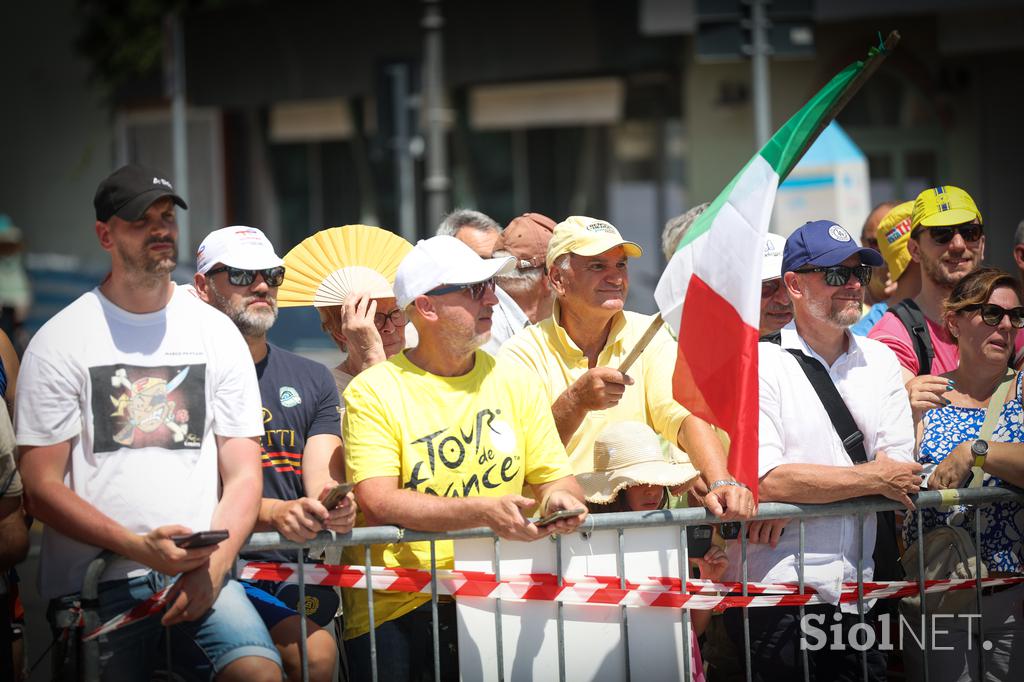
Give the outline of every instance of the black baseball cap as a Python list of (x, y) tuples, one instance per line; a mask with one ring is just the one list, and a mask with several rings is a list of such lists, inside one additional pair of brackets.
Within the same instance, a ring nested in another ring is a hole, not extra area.
[(100, 183), (94, 197), (94, 204), (97, 221), (106, 222), (114, 215), (126, 221), (139, 220), (152, 203), (163, 197), (171, 197), (175, 204), (184, 209), (189, 208), (184, 200), (175, 193), (172, 185), (163, 174), (155, 170), (134, 164), (128, 164), (115, 171)]

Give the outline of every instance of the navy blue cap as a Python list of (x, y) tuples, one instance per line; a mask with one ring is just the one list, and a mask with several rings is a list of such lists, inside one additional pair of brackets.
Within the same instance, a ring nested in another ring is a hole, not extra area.
[(840, 264), (852, 255), (859, 255), (861, 264), (877, 267), (884, 263), (881, 254), (873, 249), (860, 246), (845, 229), (831, 221), (820, 220), (807, 223), (800, 227), (787, 238), (783, 252), (782, 273), (793, 271), (810, 266), (831, 266)]

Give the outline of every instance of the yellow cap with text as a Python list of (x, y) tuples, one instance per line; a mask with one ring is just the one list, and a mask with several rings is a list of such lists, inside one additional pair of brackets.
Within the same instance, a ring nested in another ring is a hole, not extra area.
[(549, 269), (557, 257), (570, 252), (582, 256), (594, 256), (619, 246), (623, 246), (628, 257), (639, 257), (644, 253), (638, 244), (624, 240), (614, 226), (605, 221), (583, 216), (571, 216), (556, 225), (546, 253), (546, 264)]

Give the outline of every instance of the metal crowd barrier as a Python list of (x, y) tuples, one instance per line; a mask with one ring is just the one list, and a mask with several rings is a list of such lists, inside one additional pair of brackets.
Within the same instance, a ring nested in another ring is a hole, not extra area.
[[(500, 583), (501, 540), (486, 528), (440, 533), (411, 531), (392, 526), (354, 528), (348, 535), (324, 531), (310, 543), (300, 544), (284, 540), (276, 533), (254, 533), (244, 550), (296, 550), (299, 597), (298, 604), (305, 604), (303, 549), (364, 545), (371, 658), (372, 679), (377, 682), (377, 652), (374, 620), (370, 546), (374, 544), (425, 541), (431, 542), (431, 599), (433, 626), (434, 677), (440, 680), (437, 577), (434, 541), (493, 537), (496, 578)], [(860, 558), (857, 563), (858, 616), (863, 624), (865, 615), (863, 570), (864, 542), (863, 518), (878, 511), (901, 510), (903, 505), (882, 497), (867, 497), (826, 504), (761, 503), (755, 520), (789, 518), (799, 526), (798, 594), (804, 594), (805, 519), (852, 515), (858, 516)], [(686, 526), (720, 522), (702, 507), (667, 510), (590, 515), (576, 532), (586, 533), (602, 529), (618, 530), (617, 564), (621, 590), (625, 589), (623, 539), (623, 529), (662, 526), (679, 526), (678, 556), (682, 590), (685, 595), (688, 569)], [(957, 491), (958, 498), (952, 502), (939, 491), (923, 492), (913, 498), (918, 509), (934, 508), (956, 504), (981, 507), (997, 502), (1024, 501), (1024, 493), (1014, 488), (984, 487)], [(689, 609), (683, 609), (682, 627), (683, 665), (681, 680), (692, 680)], [(98, 640), (83, 643), (83, 680), (98, 679)], [(562, 602), (557, 602), (558, 680), (565, 682), (566, 672)], [(495, 625), (497, 680), (504, 680), (503, 641), (500, 599), (496, 605)], [(94, 598), (104, 559), (100, 558), (90, 568), (82, 594), (85, 599)], [(742, 596), (748, 596), (747, 553), (747, 523), (742, 523), (740, 533), (741, 551)], [(743, 607), (745, 669), (748, 682), (751, 678), (750, 634), (747, 607)], [(982, 591), (980, 572), (976, 570), (977, 641), (983, 642)], [(622, 629), (626, 664), (623, 679), (630, 681), (627, 606), (623, 608)], [(308, 682), (305, 619), (301, 620), (302, 681)], [(981, 562), (981, 514), (974, 514), (974, 541)], [(562, 587), (561, 536), (555, 536), (558, 585)], [(921, 607), (924, 623), (923, 642), (928, 643), (927, 601), (922, 598)], [(919, 590), (924, 595), (924, 552), (919, 552)], [(810, 680), (807, 648), (802, 648), (803, 680)], [(861, 651), (862, 679), (868, 680), (867, 648)], [(983, 647), (977, 646), (981, 679), (986, 679)], [(85, 618), (86, 627), (98, 625), (95, 615), (86, 611)], [(923, 537), (923, 514), (916, 514), (918, 538)], [(924, 681), (929, 681), (928, 658), (923, 656)], [(799, 606), (800, 617), (804, 617), (804, 606)]]

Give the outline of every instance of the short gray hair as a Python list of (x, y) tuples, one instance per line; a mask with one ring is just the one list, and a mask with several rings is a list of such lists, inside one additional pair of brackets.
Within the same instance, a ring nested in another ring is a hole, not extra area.
[(709, 207), (710, 203), (706, 202), (693, 207), (681, 215), (675, 217), (666, 222), (662, 234), (662, 247), (666, 261), (670, 260), (675, 252), (680, 241), (696, 219)]
[(445, 216), (436, 231), (436, 235), (443, 235), (455, 237), (458, 230), (464, 227), (470, 227), (483, 233), (494, 232), (501, 233), (502, 229), (498, 223), (482, 212), (471, 209), (456, 209)]
[[(523, 269), (515, 268), (509, 272), (495, 277), (496, 284), (504, 290), (511, 293), (525, 293), (535, 288), (545, 275), (545, 269), (542, 265)], [(512, 256), (507, 250), (501, 249), (492, 253), (492, 258), (500, 258)]]
[(1018, 225), (1015, 234), (1015, 245), (1024, 244), (1024, 219)]

